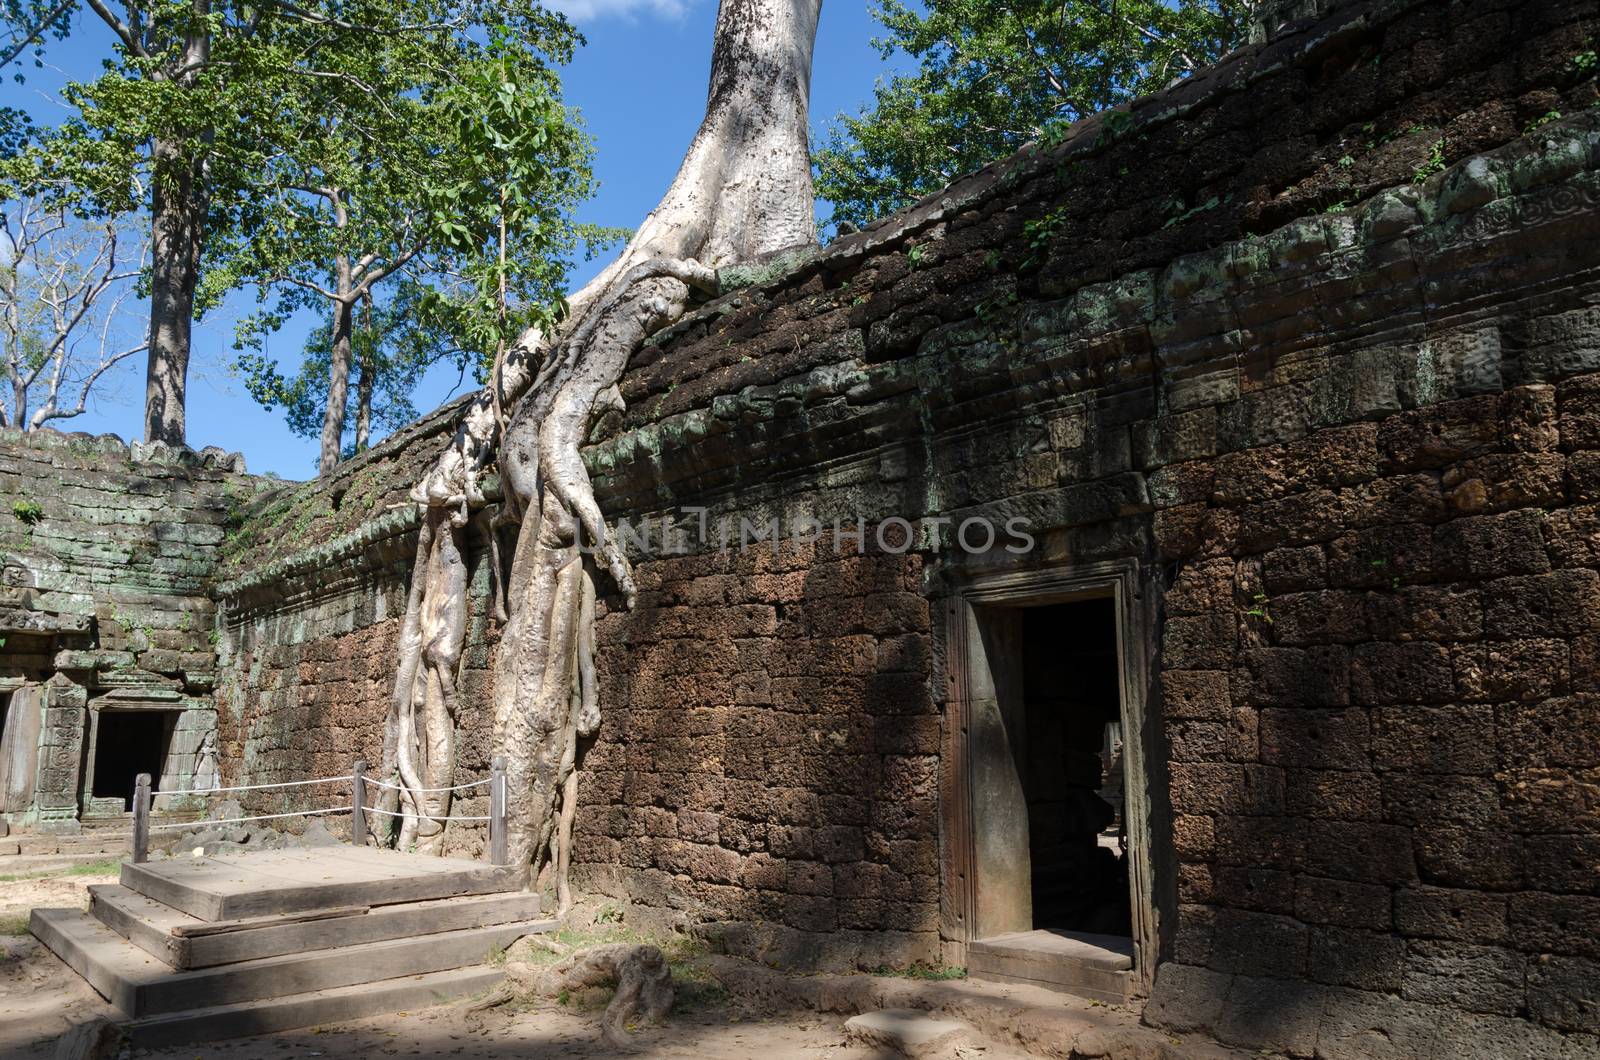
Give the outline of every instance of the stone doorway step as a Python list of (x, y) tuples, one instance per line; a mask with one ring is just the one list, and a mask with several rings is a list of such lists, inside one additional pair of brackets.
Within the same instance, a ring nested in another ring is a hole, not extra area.
[(1037, 986), (1093, 1000), (1117, 1004), (1127, 1002), (1134, 982), (1132, 938), (1051, 930), (1034, 930), (1005, 934), (969, 943), (967, 958), (968, 973), (975, 978)]
[(122, 1012), (121, 1026), (136, 1047), (204, 1041), (266, 1033), (421, 1007), (489, 990), (503, 977), (491, 956), (524, 935), (553, 929), (556, 922), (539, 918), (538, 896), (524, 892), (526, 869), (349, 847), (319, 847), (123, 865), (120, 884), (94, 886), (90, 910), (36, 909), (31, 932)]

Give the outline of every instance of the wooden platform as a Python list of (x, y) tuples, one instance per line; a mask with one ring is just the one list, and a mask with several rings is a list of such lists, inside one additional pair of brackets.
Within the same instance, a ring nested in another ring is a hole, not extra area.
[(91, 909), (34, 909), (32, 932), (123, 1013), (127, 1032), (137, 1045), (215, 1040), (411, 1008), (488, 989), (501, 975), (490, 956), (526, 934), (552, 929), (554, 921), (538, 919), (538, 896), (525, 892), (526, 869), (344, 846), (330, 846), (124, 864), (121, 884), (91, 887)]
[(340, 906), (373, 906), (521, 889), (527, 869), (358, 847), (334, 846), (229, 854), (122, 865), (122, 885), (201, 920), (218, 921), (275, 915)]

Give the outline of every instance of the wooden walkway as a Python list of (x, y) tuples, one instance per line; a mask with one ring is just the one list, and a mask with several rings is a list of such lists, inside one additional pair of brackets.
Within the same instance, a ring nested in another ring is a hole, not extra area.
[(206, 856), (122, 865), (122, 885), (202, 920), (219, 921), (278, 915), (339, 906), (375, 906), (519, 889), (525, 881), (527, 869), (344, 845)]
[(503, 974), (489, 956), (524, 935), (555, 927), (539, 917), (538, 896), (525, 891), (528, 868), (416, 855), (360, 847), (332, 846), (123, 863), (120, 884), (94, 886), (90, 909), (35, 909), (30, 926), (33, 933), (123, 1013), (125, 1030), (137, 1045), (197, 1041), (267, 1032), (417, 1007), (490, 989)]

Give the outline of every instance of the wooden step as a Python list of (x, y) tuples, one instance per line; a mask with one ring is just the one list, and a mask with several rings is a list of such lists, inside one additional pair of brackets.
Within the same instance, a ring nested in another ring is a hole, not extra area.
[(337, 988), (403, 976), (418, 975), (484, 963), (495, 950), (506, 947), (523, 935), (553, 929), (554, 921), (534, 921), (463, 929), (347, 947), (276, 956), (187, 971), (176, 971), (83, 911), (72, 909), (35, 909), (30, 923), (32, 933), (129, 1017), (135, 1018)]
[(178, 969), (201, 968), (263, 958), (457, 930), (532, 921), (539, 917), (539, 896), (524, 891), (365, 908), (348, 908), (249, 920), (207, 923), (119, 885), (91, 885), (91, 915), (140, 948)]
[(976, 978), (1039, 986), (1081, 997), (1113, 1003), (1126, 1002), (1132, 981), (1133, 955), (1132, 940), (1124, 937), (1039, 930), (997, 936), (969, 943), (967, 957), (968, 973)]
[(135, 1047), (145, 1048), (258, 1035), (418, 1009), (486, 992), (498, 984), (505, 974), (497, 967), (477, 966), (237, 1004), (228, 1004), (128, 1021), (122, 1025)]
[(289, 913), (406, 903), (466, 895), (520, 891), (526, 883), (528, 866), (495, 866), (486, 863), (340, 845), (123, 864), (120, 883), (128, 889), (207, 922), (277, 916)]

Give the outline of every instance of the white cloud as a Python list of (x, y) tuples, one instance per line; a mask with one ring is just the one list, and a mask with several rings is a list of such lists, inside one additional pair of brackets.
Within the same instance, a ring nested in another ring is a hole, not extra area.
[(545, 0), (545, 6), (565, 14), (576, 23), (589, 22), (608, 17), (617, 17), (630, 20), (641, 14), (649, 14), (660, 18), (679, 19), (687, 13), (687, 3), (683, 0)]

